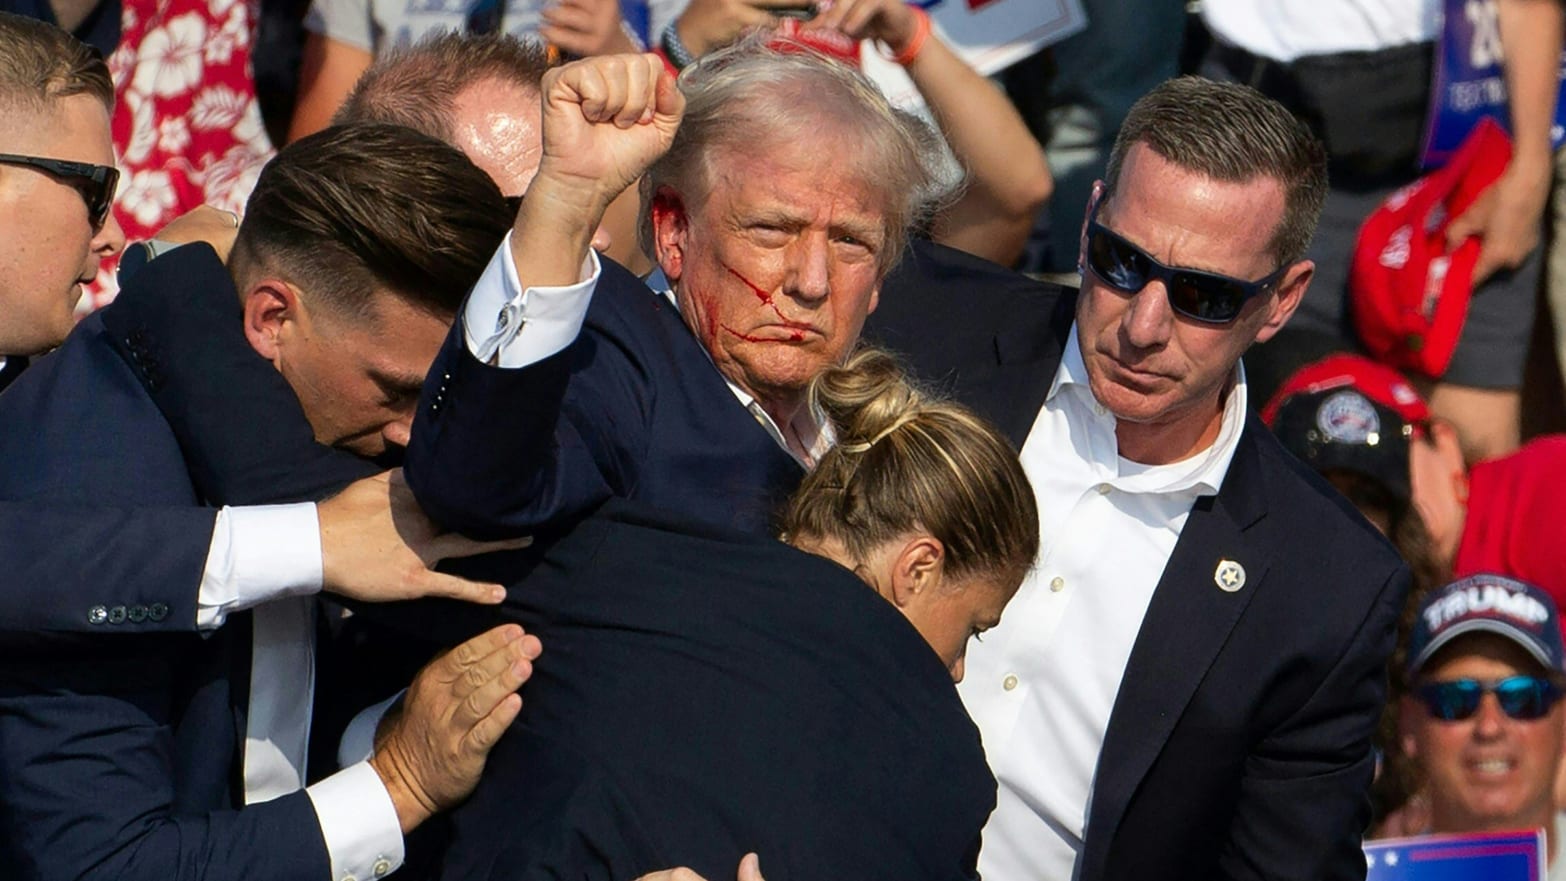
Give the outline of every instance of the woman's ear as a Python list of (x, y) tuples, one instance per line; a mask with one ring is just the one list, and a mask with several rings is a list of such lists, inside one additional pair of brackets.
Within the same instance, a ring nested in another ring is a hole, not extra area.
[(891, 601), (901, 610), (917, 604), (937, 592), (941, 582), (944, 563), (944, 545), (931, 535), (916, 535), (904, 542), (891, 561)]

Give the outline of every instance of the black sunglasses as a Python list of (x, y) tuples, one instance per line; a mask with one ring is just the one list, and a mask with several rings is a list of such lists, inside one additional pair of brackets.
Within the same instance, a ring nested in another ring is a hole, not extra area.
[(46, 158), (9, 154), (0, 154), (0, 163), (36, 168), (66, 180), (84, 199), (94, 231), (102, 228), (107, 218), (117, 186), (120, 172), (114, 167)]
[(1178, 314), (1204, 323), (1223, 324), (1234, 321), (1239, 315), (1246, 301), (1272, 288), (1284, 275), (1288, 267), (1284, 265), (1259, 281), (1247, 281), (1215, 273), (1167, 266), (1097, 221), (1098, 205), (1094, 205), (1087, 229), (1086, 267), (1105, 284), (1127, 294), (1137, 293), (1154, 279), (1164, 282), (1170, 307)]
[(1504, 714), (1515, 720), (1535, 720), (1544, 717), (1563, 695), (1562, 687), (1547, 676), (1518, 675), (1492, 682), (1467, 679), (1427, 683), (1414, 690), (1432, 717), (1445, 721), (1466, 720), (1476, 713), (1484, 694), (1494, 693)]

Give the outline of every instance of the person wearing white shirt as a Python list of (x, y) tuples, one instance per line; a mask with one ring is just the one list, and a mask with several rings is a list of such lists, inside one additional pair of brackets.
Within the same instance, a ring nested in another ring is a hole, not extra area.
[[(1241, 353), (1285, 325), (1311, 280), (1313, 265), (1303, 257), (1326, 187), (1322, 148), (1283, 108), (1245, 87), (1182, 77), (1157, 87), (1133, 107), (1087, 211), (1081, 238), (1081, 293), (1057, 290), (1030, 304), (953, 284), (950, 291), (929, 290), (898, 313), (906, 328), (872, 321), (866, 335), (911, 338), (919, 326), (936, 349), (935, 326), (971, 350), (955, 373), (959, 399), (1010, 427), (1041, 511), (1041, 557), (999, 625), (970, 647), (960, 694), (978, 726), (998, 785), (998, 805), (985, 831), (979, 866), (986, 881), (1033, 879), (1310, 879), (1363, 877), (1358, 835), (1367, 817), (1371, 735), (1384, 695), (1383, 672), (1408, 575), (1390, 548), (1322, 485), (1307, 477), (1249, 412)], [(950, 359), (913, 351), (913, 365)]]

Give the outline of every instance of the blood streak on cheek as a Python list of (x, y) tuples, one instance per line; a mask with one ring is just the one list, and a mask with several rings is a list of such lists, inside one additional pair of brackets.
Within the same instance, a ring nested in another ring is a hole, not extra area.
[(772, 294), (758, 286), (726, 264), (721, 264), (726, 271), (751, 289), (762, 303), (768, 305), (772, 305)]
[[(755, 343), (762, 343), (767, 341), (759, 337), (743, 333), (726, 325), (721, 325), (722, 329), (726, 332), (740, 339)], [(799, 338), (802, 338), (802, 333)]]
[[(789, 319), (785, 316), (773, 301), (772, 294), (754, 283), (728, 265), (719, 263), (727, 272), (751, 289), (761, 303), (769, 307), (784, 326), (796, 328), (789, 336), (792, 341), (803, 341), (804, 337), (803, 329), (808, 329), (811, 325)], [(752, 338), (736, 334), (742, 338), (756, 341)], [(732, 329), (724, 328), (733, 334)]]

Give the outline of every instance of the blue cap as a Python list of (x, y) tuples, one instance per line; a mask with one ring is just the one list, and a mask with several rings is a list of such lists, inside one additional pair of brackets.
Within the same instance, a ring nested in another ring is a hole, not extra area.
[(1548, 594), (1535, 586), (1501, 575), (1481, 574), (1463, 579), (1431, 592), (1422, 601), (1409, 639), (1407, 671), (1411, 678), (1438, 651), (1453, 639), (1466, 633), (1485, 632), (1505, 637), (1522, 647), (1546, 669), (1555, 672), (1566, 670), (1566, 658), (1556, 604)]

